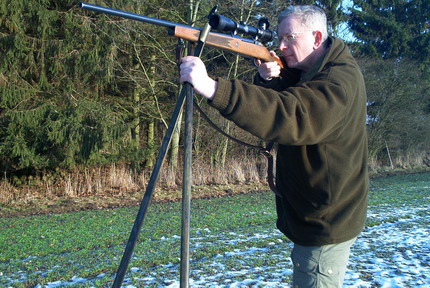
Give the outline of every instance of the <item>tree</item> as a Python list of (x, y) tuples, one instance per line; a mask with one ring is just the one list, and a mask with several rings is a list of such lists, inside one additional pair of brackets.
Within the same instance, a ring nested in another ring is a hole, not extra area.
[(329, 34), (333, 35), (334, 36), (339, 36), (341, 31), (339, 31), (339, 28), (342, 23), (346, 21), (346, 16), (344, 12), (343, 1), (341, 0), (322, 0), (320, 1), (315, 1), (315, 4), (322, 8), (326, 12), (328, 24)]
[(353, 34), (360, 42), (359, 49), (363, 54), (382, 57), (385, 59), (405, 57), (416, 60), (420, 68), (429, 72), (430, 56), (430, 36), (429, 32), (430, 0), (398, 0), (394, 1), (374, 0), (355, 0), (354, 5), (350, 12), (348, 23)]
[(421, 72), (414, 68), (416, 64), (409, 60), (388, 60), (367, 58), (360, 58), (360, 66), (362, 67), (366, 83), (368, 100), (368, 119), (369, 153), (371, 159), (376, 159), (385, 149), (388, 144), (392, 151), (398, 154), (414, 153), (421, 150), (425, 151), (429, 149), (428, 140), (430, 137), (430, 133), (427, 127), (430, 125), (430, 119), (424, 110), (427, 99), (424, 96), (429, 87), (423, 82), (415, 81), (421, 77)]
[[(109, 45), (100, 45), (101, 37), (91, 32), (88, 25), (79, 25), (80, 18), (71, 9), (75, 5), (69, 1), (59, 1), (35, 0), (30, 3), (26, 1), (2, 1), (0, 8), (0, 47), (2, 54), (0, 61), (0, 73), (2, 81), (0, 107), (0, 120), (2, 127), (0, 133), (1, 169), (6, 172), (22, 169), (42, 169), (63, 166), (68, 167), (80, 162), (89, 161), (95, 157), (94, 151), (99, 150), (108, 136), (108, 127), (115, 123), (117, 128), (121, 126), (122, 118), (109, 112), (111, 107), (101, 102), (94, 102), (91, 97), (100, 96), (103, 89), (111, 79), (110, 61), (99, 61), (111, 52)], [(95, 96), (91, 91), (97, 91)]]
[[(24, 169), (36, 170), (51, 169), (58, 167), (72, 167), (77, 164), (101, 164), (122, 159), (126, 161), (145, 158), (153, 147), (142, 141), (143, 135), (141, 127), (150, 127), (153, 119), (164, 121), (166, 110), (170, 109), (169, 98), (174, 98), (176, 86), (171, 80), (175, 75), (174, 59), (168, 57), (174, 48), (167, 41), (166, 31), (152, 25), (140, 25), (135, 22), (77, 9), (74, 1), (64, 0), (60, 1), (38, 0), (18, 1), (2, 1), (0, 5), (0, 47), (2, 54), (0, 61), (0, 121), (2, 125), (0, 132), (1, 170), (9, 172)], [(139, 1), (127, 1), (127, 6), (120, 7), (124, 1), (117, 0), (112, 2), (112, 7), (165, 18), (170, 9), (156, 9), (149, 3), (143, 7)], [(148, 59), (147, 55), (157, 55), (157, 59)], [(174, 3), (163, 3), (170, 8)]]
[[(117, 52), (114, 57), (114, 70), (117, 75), (118, 88), (116, 93), (120, 96), (117, 100), (121, 105), (127, 118), (126, 120), (130, 130), (128, 145), (126, 145), (121, 153), (126, 161), (130, 161), (134, 171), (138, 172), (143, 168), (152, 166), (157, 143), (158, 122), (166, 127), (170, 107), (176, 85), (172, 82), (174, 67), (173, 39), (167, 36), (165, 28), (141, 22), (103, 15), (108, 19), (112, 30), (117, 32), (114, 41)], [(158, 17), (174, 21), (176, 16), (169, 14), (167, 9), (153, 9), (159, 3), (148, 3), (143, 7), (139, 1), (130, 1), (118, 9), (153, 17)], [(167, 7), (170, 3), (164, 3)], [(162, 15), (158, 15), (163, 11)]]

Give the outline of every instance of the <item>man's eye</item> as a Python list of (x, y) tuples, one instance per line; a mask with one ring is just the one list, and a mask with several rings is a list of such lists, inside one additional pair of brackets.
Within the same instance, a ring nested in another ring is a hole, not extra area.
[(295, 35), (291, 34), (289, 35), (285, 35), (283, 38), (284, 41), (289, 42), (293, 41), (295, 39)]

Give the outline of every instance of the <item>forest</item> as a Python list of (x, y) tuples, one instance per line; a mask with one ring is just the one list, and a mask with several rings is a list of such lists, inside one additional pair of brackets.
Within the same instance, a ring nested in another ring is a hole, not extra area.
[[(0, 204), (22, 201), (31, 202), (34, 197), (87, 196), (109, 193), (115, 195), (141, 190), (145, 187), (165, 133), (180, 90), (176, 54), (178, 39), (170, 36), (163, 27), (82, 10), (77, 7), (78, 1), (64, 0), (3, 0), (0, 4), (0, 169)], [(86, 2), (202, 28), (212, 7), (219, 5), (218, 13), (254, 27), (262, 17), (268, 18), (272, 29), (276, 30), (276, 16), (289, 5), (314, 4), (324, 9), (328, 16), (330, 34), (346, 41), (362, 69), (367, 86), (368, 109), (369, 165), (371, 170), (416, 168), (430, 166), (430, 65), (430, 0), (358, 0), (350, 1), (332, 0), (310, 1), (248, 0), (235, 1), (193, 0), (90, 0)], [(199, 113), (195, 113), (193, 127), (193, 185), (221, 185), (265, 182), (265, 161), (256, 149), (240, 146), (213, 130)], [(252, 81), (256, 71), (251, 59), (206, 46), (202, 55), (211, 76)], [(177, 125), (159, 184), (166, 189), (174, 189), (181, 185), (183, 149), (183, 125)], [(196, 100), (213, 121), (226, 132), (248, 143), (259, 146), (264, 145), (261, 141), (225, 120), (207, 106), (197, 95)], [(269, 50), (277, 50), (276, 40), (266, 44)]]

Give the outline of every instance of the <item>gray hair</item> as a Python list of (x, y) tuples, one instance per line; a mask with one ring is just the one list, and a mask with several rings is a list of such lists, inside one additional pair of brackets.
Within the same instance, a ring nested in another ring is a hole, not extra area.
[(307, 29), (321, 32), (324, 40), (328, 38), (327, 22), (327, 18), (325, 13), (322, 9), (315, 6), (306, 5), (302, 6), (294, 6), (292, 5), (281, 13), (278, 17), (278, 25), (286, 18), (293, 16)]

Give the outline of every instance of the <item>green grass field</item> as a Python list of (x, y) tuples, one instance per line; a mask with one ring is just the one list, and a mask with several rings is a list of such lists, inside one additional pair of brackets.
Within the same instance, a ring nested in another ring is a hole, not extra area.
[[(106, 287), (110, 286), (119, 263), (139, 207), (107, 210), (95, 210), (61, 214), (7, 218), (0, 219), (0, 287)], [(290, 246), (289, 241), (275, 230), (275, 220), (274, 197), (271, 192), (261, 192), (218, 198), (193, 200), (191, 216), (191, 269), (201, 276), (215, 275), (219, 269), (215, 267), (210, 268), (206, 259), (213, 259), (231, 252), (251, 248), (256, 250), (284, 244), (283, 257), (288, 258)], [(130, 265), (132, 276), (128, 276), (127, 281), (137, 287), (147, 287), (145, 275), (167, 279), (175, 279), (178, 274), (166, 272), (165, 267), (173, 267), (173, 271), (177, 271), (180, 256), (181, 210), (181, 203), (158, 203), (150, 206)], [(427, 207), (430, 203), (430, 172), (417, 174), (408, 174), (372, 179), (369, 204), (373, 214), (369, 216), (368, 227), (373, 227), (385, 222), (395, 222), (406, 215), (386, 212), (388, 207), (393, 211), (405, 207)], [(234, 267), (275, 265), (279, 260), (269, 257), (253, 257), (242, 255), (224, 260), (222, 265)], [(169, 281), (165, 280), (151, 280), (155, 287), (168, 286)], [(247, 277), (258, 277), (258, 271), (248, 272)], [(428, 209), (416, 212), (428, 215)], [(415, 224), (429, 226), (427, 222)], [(373, 215), (385, 213), (383, 217)], [(283, 281), (288, 281), (288, 276)]]

